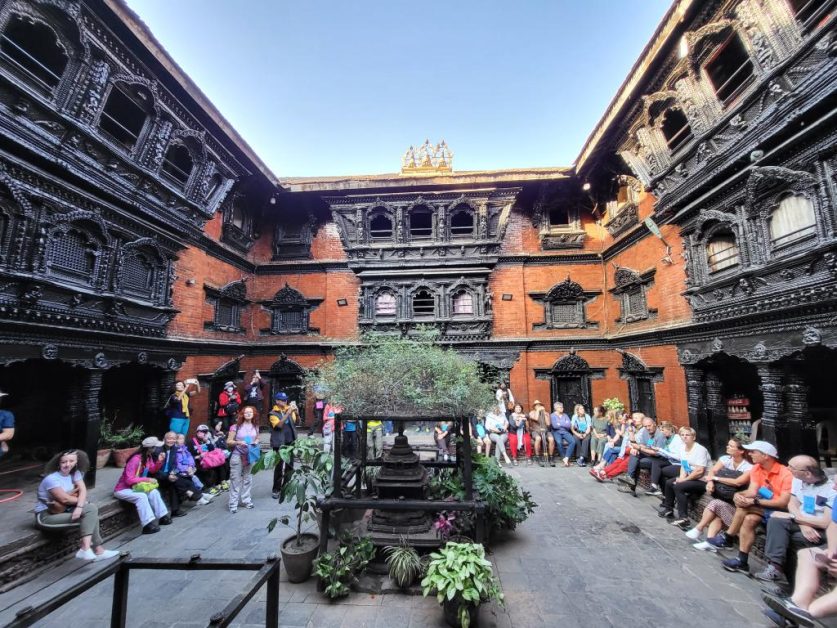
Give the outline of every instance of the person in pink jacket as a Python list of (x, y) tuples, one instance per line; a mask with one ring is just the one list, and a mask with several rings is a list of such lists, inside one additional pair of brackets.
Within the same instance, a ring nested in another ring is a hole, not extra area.
[(136, 507), (143, 529), (143, 534), (151, 534), (161, 531), (155, 520), (159, 520), (159, 525), (169, 525), (172, 521), (167, 508), (156, 486), (157, 482), (152, 476), (160, 469), (160, 462), (155, 455), (155, 450), (164, 444), (155, 437), (148, 437), (142, 441), (141, 447), (129, 458), (123, 471), (114, 489), (114, 497), (121, 500), (130, 502)]

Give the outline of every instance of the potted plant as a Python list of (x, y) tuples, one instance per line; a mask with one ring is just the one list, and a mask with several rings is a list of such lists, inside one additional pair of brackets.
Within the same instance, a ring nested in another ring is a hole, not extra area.
[(479, 544), (449, 542), (437, 552), (431, 553), (426, 574), (421, 583), (423, 595), (435, 594), (439, 603), (443, 606), (446, 621), (449, 626), (467, 628), (476, 622), (479, 606), (483, 602), (495, 600), (502, 604), (503, 596), (493, 572), (492, 565), (485, 557), (483, 546)]
[(409, 587), (421, 573), (423, 567), (421, 559), (417, 551), (406, 543), (406, 540), (402, 538), (398, 546), (388, 546), (384, 548), (385, 560), (388, 567), (390, 579), (400, 588), (404, 589)]
[(358, 538), (347, 533), (342, 536), (336, 550), (322, 555), (314, 561), (314, 574), (319, 577), (323, 587), (323, 593), (332, 600), (348, 595), (351, 585), (364, 570), (375, 554), (375, 548), (369, 537)]
[(624, 404), (620, 401), (618, 397), (611, 398), (605, 399), (602, 403), (606, 410), (613, 410), (617, 412), (622, 412), (625, 408)]
[(145, 433), (143, 427), (130, 424), (126, 427), (118, 430), (113, 430), (113, 421), (108, 422), (107, 428), (103, 428), (106, 422), (103, 420), (103, 427), (100, 433), (100, 444), (111, 447), (115, 466), (123, 469), (128, 459), (140, 445)]
[(318, 495), (324, 493), (329, 484), (329, 477), (333, 462), (329, 454), (323, 452), (317, 439), (311, 437), (301, 438), (275, 452), (269, 452), (253, 465), (253, 473), (275, 467), (279, 459), (287, 463), (296, 460), (296, 465), (281, 491), (280, 502), (293, 504), (296, 514), (292, 521), (288, 516), (274, 518), (268, 525), (268, 532), (272, 531), (278, 522), (292, 528), (296, 532), (283, 542), (280, 548), (283, 563), (290, 582), (296, 583), (303, 582), (310, 577), (314, 560), (319, 547), (319, 534), (303, 532), (303, 524), (315, 519), (316, 500)]
[(111, 440), (112, 434), (112, 421), (105, 418), (101, 421), (100, 434), (96, 458), (96, 469), (103, 469), (111, 458), (112, 450)]

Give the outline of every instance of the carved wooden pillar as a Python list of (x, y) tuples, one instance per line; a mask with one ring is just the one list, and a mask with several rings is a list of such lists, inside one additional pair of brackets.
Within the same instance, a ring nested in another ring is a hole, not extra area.
[(708, 430), (706, 422), (705, 407), (703, 391), (703, 386), (705, 373), (702, 367), (695, 366), (685, 366), (684, 369), (686, 377), (687, 391), (687, 401), (689, 417), (689, 424), (697, 433), (697, 440), (702, 443), (710, 443)]
[(95, 486), (96, 476), (95, 464), (101, 425), (100, 398), (103, 371), (98, 369), (84, 369), (72, 389), (67, 410), (72, 422), (72, 446), (82, 449), (86, 452), (91, 462), (91, 467), (85, 479), (87, 485), (91, 487)]
[(818, 460), (818, 453), (815, 424), (809, 412), (808, 401), (808, 393), (809, 389), (803, 375), (794, 369), (790, 369), (786, 374), (784, 390), (787, 421), (787, 441), (786, 457), (801, 454), (807, 454)]
[(723, 454), (730, 436), (727, 412), (722, 392), (723, 383), (717, 373), (713, 371), (707, 371), (705, 382), (705, 389), (708, 438), (705, 442), (710, 443), (710, 453), (714, 456)]
[(172, 370), (165, 370), (160, 377), (160, 393), (157, 404), (158, 412), (158, 433), (161, 434), (168, 430), (169, 424), (164, 415), (163, 409), (168, 400), (169, 396), (174, 392), (174, 387), (176, 380), (177, 372)]
[[(143, 411), (144, 420), (150, 426), (161, 426), (162, 407), (166, 400), (162, 395), (160, 377), (156, 369), (146, 381), (144, 388)], [(155, 433), (160, 431), (155, 429)]]
[(793, 453), (788, 450), (786, 441), (787, 429), (787, 423), (783, 413), (783, 392), (784, 374), (782, 368), (774, 364), (762, 364), (756, 368), (760, 379), (760, 387), (763, 397), (764, 407), (761, 426), (759, 432), (759, 440), (765, 440), (776, 445), (780, 455), (784, 459)]

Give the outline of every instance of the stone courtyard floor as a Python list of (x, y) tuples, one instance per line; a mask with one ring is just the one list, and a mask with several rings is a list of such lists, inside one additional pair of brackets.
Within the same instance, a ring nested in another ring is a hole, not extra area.
[[(508, 469), (530, 491), (539, 506), (529, 520), (494, 546), (492, 555), (506, 598), (506, 607), (486, 606), (481, 611), (480, 626), (535, 628), (541, 626), (586, 627), (678, 626), (701, 627), (770, 625), (761, 614), (759, 582), (721, 569), (719, 557), (694, 550), (681, 531), (655, 515), (656, 497), (633, 498), (617, 492), (615, 486), (598, 484), (582, 469), (546, 468), (522, 466)], [(271, 473), (260, 473), (254, 481), (255, 509), (228, 513), (225, 493), (152, 536), (138, 535), (139, 527), (116, 538), (108, 546), (131, 552), (134, 557), (186, 557), (199, 552), (204, 558), (261, 559), (278, 551), (280, 541), (291, 532), (279, 526), (268, 536), (266, 523), (279, 512), (291, 512), (270, 498)], [(222, 609), (252, 575), (247, 572), (188, 572), (142, 571), (131, 573), (128, 625), (145, 628), (206, 626), (212, 613)], [(316, 591), (314, 579), (298, 586), (286, 582), (284, 575), (280, 588), (280, 625), (284, 627), (423, 627), (444, 625), (441, 609), (433, 599), (402, 595), (371, 595), (354, 593), (344, 600), (333, 604)], [(83, 565), (74, 559), (58, 565), (53, 571), (0, 596), (0, 626), (12, 620), (17, 609), (42, 602), (101, 567), (95, 564)], [(112, 585), (109, 578), (36, 625), (47, 627), (96, 627), (109, 625)], [(234, 625), (252, 627), (264, 625), (264, 590), (242, 611)]]

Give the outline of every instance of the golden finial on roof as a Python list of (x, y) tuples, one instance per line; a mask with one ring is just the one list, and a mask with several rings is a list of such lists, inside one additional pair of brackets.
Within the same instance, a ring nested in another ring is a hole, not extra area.
[(417, 152), (414, 147), (410, 146), (403, 156), (401, 173), (413, 175), (418, 174), (425, 174), (432, 175), (452, 172), (452, 164), (453, 154), (444, 140), (433, 146), (427, 138)]

